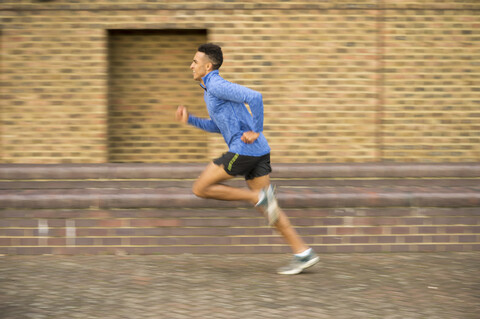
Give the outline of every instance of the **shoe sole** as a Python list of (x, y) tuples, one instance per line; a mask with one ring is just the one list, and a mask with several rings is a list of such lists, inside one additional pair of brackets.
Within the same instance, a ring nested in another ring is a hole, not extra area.
[(278, 274), (287, 275), (293, 275), (298, 274), (300, 273), (306, 269), (311, 267), (318, 263), (320, 259), (317, 255), (316, 257), (312, 259), (300, 267), (292, 270), (290, 271), (277, 272)]
[(260, 208), (264, 214), (268, 222), (268, 226), (272, 226), (278, 221), (279, 215), (279, 208), (278, 203), (276, 199), (274, 186), (269, 186), (262, 190), (265, 196), (263, 200), (262, 199), (262, 204), (257, 204), (256, 207)]
[(275, 188), (274, 186), (270, 186), (265, 193), (266, 197), (267, 195), (267, 200), (269, 204), (267, 209), (268, 221), (270, 226), (272, 226), (278, 221), (279, 215), (278, 211), (279, 209), (278, 203), (275, 194)]

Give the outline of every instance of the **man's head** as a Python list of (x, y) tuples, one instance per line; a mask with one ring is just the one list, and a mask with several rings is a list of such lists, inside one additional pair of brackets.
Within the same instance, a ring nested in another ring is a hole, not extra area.
[(195, 55), (192, 63), (190, 67), (193, 71), (194, 80), (199, 81), (207, 74), (212, 71), (219, 69), (223, 62), (223, 54), (221, 48), (217, 45), (210, 43), (199, 46)]

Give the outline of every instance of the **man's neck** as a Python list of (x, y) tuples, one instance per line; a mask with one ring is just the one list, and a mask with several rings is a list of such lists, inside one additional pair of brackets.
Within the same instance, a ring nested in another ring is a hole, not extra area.
[(211, 71), (209, 71), (205, 74), (206, 75), (201, 78), (201, 83), (204, 87), (205, 86), (204, 79), (205, 78), (209, 75), (208, 74), (212, 72), (213, 70)]

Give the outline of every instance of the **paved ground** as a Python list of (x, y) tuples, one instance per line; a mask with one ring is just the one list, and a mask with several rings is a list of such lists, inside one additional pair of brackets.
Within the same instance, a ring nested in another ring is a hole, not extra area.
[(350, 318), (412, 318), (459, 319), (480, 318), (480, 253), (381, 254), (338, 254), (324, 255), (320, 264), (303, 274), (296, 276), (277, 276), (274, 270), (288, 261), (288, 255), (251, 255), (201, 256), (193, 255), (157, 256), (0, 256), (0, 319), (46, 318), (103, 318), (173, 318), (333, 318), (337, 319)]

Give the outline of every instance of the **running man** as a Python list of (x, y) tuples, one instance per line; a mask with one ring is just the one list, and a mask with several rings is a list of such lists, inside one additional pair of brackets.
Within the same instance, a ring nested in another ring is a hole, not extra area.
[[(292, 262), (287, 266), (278, 269), (278, 274), (297, 274), (317, 263), (320, 258), (303, 241), (292, 226), (284, 212), (279, 208), (275, 195), (275, 189), (270, 183), (270, 148), (263, 134), (263, 99), (260, 93), (240, 85), (229, 82), (219, 75), (219, 69), (223, 62), (223, 53), (219, 46), (210, 43), (201, 45), (197, 50), (190, 68), (193, 72), (193, 79), (199, 82), (204, 91), (204, 97), (210, 118), (198, 118), (188, 113), (187, 108), (183, 106), (179, 106), (175, 114), (176, 120), (184, 124), (188, 124), (209, 132), (222, 134), (230, 150), (210, 163), (195, 182), (193, 186), (193, 192), (197, 197), (231, 201), (247, 201), (261, 211), (266, 217), (270, 226), (275, 227), (290, 245), (294, 254)], [(244, 175), (248, 188), (237, 188), (228, 186), (220, 183), (240, 175)], [(245, 103), (249, 105), (252, 116), (246, 107)]]

